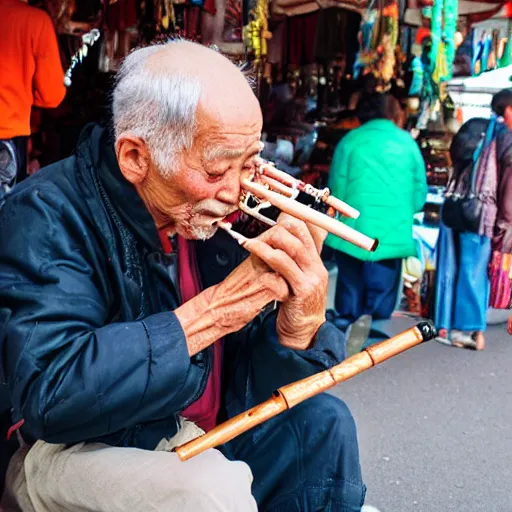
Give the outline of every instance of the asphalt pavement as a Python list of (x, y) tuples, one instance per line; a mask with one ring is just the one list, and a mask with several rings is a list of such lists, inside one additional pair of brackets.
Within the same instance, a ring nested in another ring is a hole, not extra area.
[(486, 350), (482, 352), (451, 348), (433, 341), (417, 347), (359, 375), (335, 388), (334, 393), (345, 401), (351, 409), (358, 427), (363, 476), (368, 489), (366, 502), (379, 508), (380, 512), (512, 512), (512, 338), (507, 334), (504, 324), (489, 327)]

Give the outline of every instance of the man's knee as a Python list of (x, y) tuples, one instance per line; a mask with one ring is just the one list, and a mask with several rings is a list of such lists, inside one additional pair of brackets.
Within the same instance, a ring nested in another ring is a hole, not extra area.
[(331, 459), (334, 478), (348, 479), (355, 482), (361, 482), (361, 474), (359, 460), (359, 452), (356, 427), (353, 416), (345, 403), (332, 395), (320, 394), (304, 402), (298, 406), (293, 417), (293, 421), (303, 438), (303, 446), (309, 460)]
[(339, 399), (329, 394), (323, 393), (313, 397), (293, 408), (295, 421), (310, 420), (314, 420), (313, 424), (322, 429), (333, 431), (349, 440), (357, 442), (356, 428), (354, 419), (347, 405)]
[(296, 430), (302, 438), (302, 451), (303, 463), (308, 479), (317, 481), (320, 474), (322, 481), (319, 486), (324, 486), (323, 500), (327, 496), (331, 496), (330, 504), (343, 503), (344, 510), (357, 510), (364, 502), (365, 487), (362, 481), (356, 428), (354, 419), (349, 409), (345, 403), (332, 395), (320, 394), (304, 402), (297, 407), (293, 420)]
[[(179, 491), (183, 500), (180, 510), (193, 511), (197, 510), (226, 511), (235, 511), (243, 510), (248, 512), (257, 510), (256, 502), (251, 493), (253, 478), (250, 468), (245, 462), (231, 461), (226, 458), (217, 450), (209, 450), (188, 461), (178, 463), (178, 467), (174, 466), (174, 470), (181, 470), (182, 474)], [(169, 474), (161, 475), (161, 483), (163, 487), (168, 486)], [(170, 457), (175, 454), (165, 454)]]
[[(45, 504), (51, 503), (60, 506), (35, 506), (39, 510), (92, 510), (106, 512), (120, 509), (165, 511), (172, 510), (191, 512), (198, 510), (208, 510), (214, 512), (236, 511), (240, 510), (257, 511), (256, 504), (251, 492), (252, 475), (248, 466), (241, 462), (231, 462), (216, 450), (210, 450), (182, 463), (176, 454), (163, 451), (149, 451), (130, 448), (117, 448), (104, 445), (77, 445), (67, 448), (39, 442), (30, 451), (24, 465), (27, 470), (27, 482), (32, 500)], [(73, 505), (66, 508), (63, 503)], [(48, 478), (41, 478), (44, 473)]]

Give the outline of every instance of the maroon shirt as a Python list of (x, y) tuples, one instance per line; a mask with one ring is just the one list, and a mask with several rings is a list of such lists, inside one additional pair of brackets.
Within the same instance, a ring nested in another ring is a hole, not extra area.
[[(195, 423), (206, 432), (216, 427), (218, 413), (220, 408), (221, 394), (222, 350), (222, 339), (215, 342), (213, 346), (213, 358), (212, 369), (209, 375), (204, 392), (199, 398), (181, 413), (183, 417)], [(165, 233), (161, 232), (160, 236), (164, 251), (168, 253), (177, 249), (178, 253), (178, 278), (180, 291), (183, 303), (189, 301), (201, 291), (194, 245), (183, 238), (178, 236), (178, 248), (172, 248), (169, 240)]]

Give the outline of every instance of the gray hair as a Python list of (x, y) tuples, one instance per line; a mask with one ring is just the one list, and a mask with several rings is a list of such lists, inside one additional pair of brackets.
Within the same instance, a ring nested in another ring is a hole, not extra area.
[(196, 130), (196, 113), (201, 93), (201, 85), (198, 78), (178, 71), (174, 68), (173, 72), (160, 68), (150, 68), (147, 63), (149, 57), (165, 50), (167, 44), (175, 44), (175, 40), (164, 44), (160, 44), (139, 49), (128, 55), (124, 60), (119, 70), (113, 93), (113, 123), (116, 140), (122, 135), (129, 133), (142, 139), (147, 143), (152, 157), (163, 176), (168, 176), (172, 171), (172, 166), (180, 152), (191, 148)]

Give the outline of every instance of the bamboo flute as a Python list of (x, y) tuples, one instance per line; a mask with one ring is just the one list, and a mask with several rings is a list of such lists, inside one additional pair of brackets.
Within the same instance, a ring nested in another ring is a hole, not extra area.
[[(306, 192), (310, 189), (318, 191), (311, 186), (301, 181), (278, 169), (272, 164), (267, 162), (262, 164), (260, 168), (260, 177), (273, 179), (272, 180), (273, 187), (277, 181), (278, 182), (291, 189), (297, 189)], [(320, 195), (321, 200), (345, 216), (350, 218), (357, 219), (361, 215), (359, 211), (346, 203), (330, 195), (325, 196), (325, 188)], [(276, 186), (276, 190), (280, 191)]]
[(284, 212), (306, 222), (310, 222), (343, 239), (350, 242), (359, 247), (368, 251), (372, 252), (376, 250), (378, 245), (378, 241), (369, 237), (342, 223), (324, 214), (310, 208), (290, 198), (273, 191), (266, 189), (263, 185), (246, 180), (242, 180), (242, 187), (257, 196), (266, 200)]
[(187, 460), (210, 448), (214, 448), (231, 440), (239, 435), (307, 399), (321, 393), (386, 360), (424, 342), (433, 339), (436, 335), (436, 329), (430, 321), (424, 321), (394, 337), (369, 347), (347, 359), (334, 367), (296, 382), (284, 386), (275, 391), (272, 398), (234, 417), (205, 434), (177, 448), (176, 452), (182, 461)]

